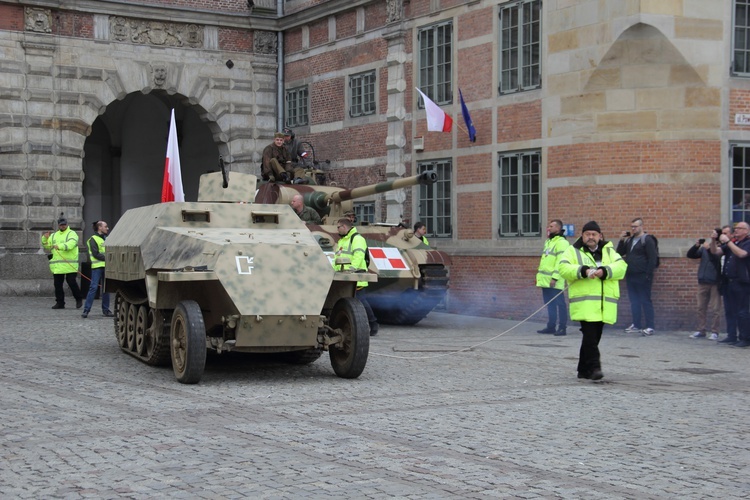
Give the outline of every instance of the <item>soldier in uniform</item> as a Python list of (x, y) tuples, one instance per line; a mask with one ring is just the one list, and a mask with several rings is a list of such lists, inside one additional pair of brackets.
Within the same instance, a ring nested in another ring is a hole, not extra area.
[(293, 209), (300, 219), (309, 224), (322, 224), (321, 216), (312, 208), (305, 205), (303, 197), (301, 194), (295, 194), (290, 204)]
[(284, 144), (284, 134), (278, 131), (274, 136), (274, 142), (264, 148), (262, 157), (261, 176), (263, 180), (275, 182), (288, 182), (292, 180), (293, 176), (293, 171), (290, 156)]

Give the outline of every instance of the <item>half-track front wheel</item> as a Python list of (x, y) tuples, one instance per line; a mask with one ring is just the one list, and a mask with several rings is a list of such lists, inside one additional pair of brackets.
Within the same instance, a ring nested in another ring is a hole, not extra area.
[(187, 300), (179, 303), (174, 311), (172, 318), (170, 336), (170, 343), (171, 357), (174, 374), (179, 382), (189, 384), (198, 383), (205, 369), (206, 357), (206, 331), (203, 316), (197, 301)]
[(356, 378), (364, 371), (369, 352), (369, 327), (365, 310), (360, 301), (354, 298), (348, 297), (339, 300), (336, 304), (331, 315), (330, 325), (334, 330), (339, 330), (343, 339), (341, 343), (330, 346), (329, 351), (331, 363), (336, 375), (343, 378)]

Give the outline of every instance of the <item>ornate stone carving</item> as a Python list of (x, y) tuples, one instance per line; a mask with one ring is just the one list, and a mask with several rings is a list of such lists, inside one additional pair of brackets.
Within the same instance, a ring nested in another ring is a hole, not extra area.
[(167, 67), (162, 64), (157, 64), (152, 67), (152, 74), (154, 86), (157, 88), (162, 88), (166, 82), (167, 78)]
[(387, 12), (387, 16), (386, 23), (397, 22), (402, 20), (403, 14), (403, 0), (387, 0), (387, 4), (386, 6)]
[(111, 16), (110, 21), (110, 39), (121, 42), (130, 42), (140, 44), (162, 46), (202, 48), (204, 39), (203, 26), (192, 24), (187, 24), (131, 19), (120, 16)]
[(254, 52), (261, 54), (270, 54), (272, 55), (277, 53), (277, 37), (274, 32), (266, 31), (256, 31), (254, 38)]
[(30, 31), (44, 33), (51, 33), (52, 19), (51, 9), (46, 9), (30, 7), (25, 7), (25, 30)]

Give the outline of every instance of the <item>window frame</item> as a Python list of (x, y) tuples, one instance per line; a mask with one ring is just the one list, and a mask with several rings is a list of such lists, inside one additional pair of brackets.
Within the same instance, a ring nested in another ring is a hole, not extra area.
[[(434, 102), (438, 105), (448, 105), (453, 103), (453, 93), (452, 89), (453, 81), (453, 20), (449, 20), (417, 28), (417, 43), (416, 48), (418, 88)], [(420, 96), (418, 102), (418, 107), (423, 110), (424, 104)], [(446, 42), (446, 32), (449, 37)]]
[[(731, 75), (741, 77), (750, 77), (750, 0), (733, 0), (732, 19), (731, 55)], [(744, 18), (744, 26), (738, 26), (738, 6), (741, 2), (745, 9)], [(739, 65), (737, 55), (738, 51), (743, 52), (743, 70), (738, 70)], [(738, 38), (740, 29), (744, 35), (744, 40), (742, 48), (738, 48)]]
[(376, 222), (375, 213), (376, 209), (376, 205), (374, 201), (367, 202), (357, 202), (353, 203), (353, 209), (355, 213), (357, 224), (367, 223), (369, 224), (373, 224)]
[[(309, 89), (307, 85), (297, 87), (285, 90), (285, 117), (284, 122), (286, 127), (292, 128), (309, 125)], [(292, 97), (294, 100), (294, 107), (291, 106)]]
[[(373, 115), (377, 113), (377, 71), (374, 69), (369, 71), (354, 74), (349, 77), (349, 117), (356, 118)], [(358, 104), (354, 102), (358, 97), (362, 101)], [(359, 107), (361, 111), (354, 111)]]
[[(521, 151), (503, 152), (498, 153), (498, 218), (499, 222), (498, 231), (498, 238), (515, 237), (537, 237), (541, 235), (542, 215), (541, 208), (541, 174), (542, 152), (538, 149)], [(504, 173), (505, 161), (510, 167), (510, 161), (516, 159), (515, 172)], [(514, 179), (506, 184), (505, 179)], [(506, 211), (506, 205), (513, 209)], [(527, 165), (524, 160), (529, 160)]]
[(417, 163), (416, 168), (418, 174), (431, 169), (437, 174), (437, 182), (430, 185), (419, 185), (416, 204), (418, 214), (416, 220), (422, 221), (427, 227), (428, 232), (425, 236), (439, 238), (452, 238), (454, 229), (452, 221), (453, 215), (453, 191), (452, 187), (453, 171), (453, 158), (443, 158), (439, 159), (421, 161)]
[[(542, 0), (520, 0), (520, 1), (501, 7), (498, 14), (499, 20), (498, 56), (499, 60), (498, 69), (499, 75), (498, 91), (499, 95), (506, 95), (542, 88)], [(503, 26), (508, 18), (512, 24)], [(533, 14), (537, 13), (536, 19)]]
[[(744, 198), (746, 192), (750, 192), (750, 143), (739, 142), (730, 144), (730, 149), (729, 196), (727, 209), (729, 210), (729, 220), (733, 223), (743, 221), (750, 222), (750, 209), (740, 208), (735, 208), (735, 206), (743, 202)], [(738, 161), (738, 151), (744, 152), (744, 160), (742, 165), (737, 165)]]

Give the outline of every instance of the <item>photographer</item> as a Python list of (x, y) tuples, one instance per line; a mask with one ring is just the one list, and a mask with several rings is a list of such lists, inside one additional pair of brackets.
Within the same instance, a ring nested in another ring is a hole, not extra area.
[(750, 224), (744, 221), (736, 224), (733, 238), (726, 234), (719, 234), (717, 239), (712, 241), (711, 252), (717, 255), (724, 255), (725, 259), (722, 275), (727, 282), (723, 293), (725, 306), (728, 332), (728, 336), (719, 343), (744, 347), (750, 346), (750, 238), (748, 234), (750, 230)]
[[(700, 259), (697, 275), (698, 280), (696, 321), (697, 329), (690, 338), (708, 338), (712, 340), (718, 340), (718, 334), (720, 327), (722, 301), (719, 286), (721, 278), (721, 258), (710, 251), (711, 244), (701, 237), (687, 252), (687, 259)], [(715, 241), (721, 231), (715, 230), (711, 237)], [(710, 336), (708, 333), (710, 323)]]

